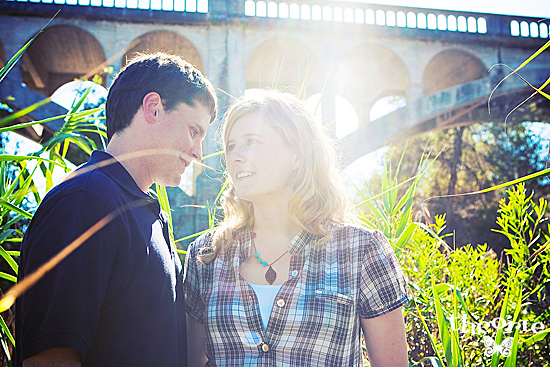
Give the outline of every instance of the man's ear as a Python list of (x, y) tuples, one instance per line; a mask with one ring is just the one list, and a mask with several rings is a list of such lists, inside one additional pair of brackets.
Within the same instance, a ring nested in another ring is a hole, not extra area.
[(145, 95), (142, 101), (142, 106), (143, 112), (147, 122), (151, 123), (155, 123), (162, 112), (164, 111), (161, 96), (156, 92), (150, 92)]

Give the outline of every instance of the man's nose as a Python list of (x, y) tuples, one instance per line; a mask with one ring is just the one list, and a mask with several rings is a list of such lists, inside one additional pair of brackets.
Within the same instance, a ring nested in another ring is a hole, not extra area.
[(202, 159), (202, 142), (200, 141), (196, 141), (195, 143), (194, 141), (193, 147), (190, 153), (191, 153), (192, 157), (198, 161), (201, 161)]

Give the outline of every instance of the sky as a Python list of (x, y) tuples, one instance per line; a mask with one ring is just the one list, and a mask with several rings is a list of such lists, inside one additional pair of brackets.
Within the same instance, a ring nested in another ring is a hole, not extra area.
[(381, 0), (375, 1), (353, 0), (344, 0), (346, 1), (375, 4), (415, 7), (433, 9), (463, 11), (509, 15), (525, 16), (541, 18), (550, 18), (550, 0), (461, 0), (457, 1), (451, 0)]

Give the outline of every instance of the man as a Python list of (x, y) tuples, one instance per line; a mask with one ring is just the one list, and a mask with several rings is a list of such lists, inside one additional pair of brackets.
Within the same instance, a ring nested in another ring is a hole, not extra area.
[(167, 215), (161, 210), (157, 200), (147, 194), (151, 184), (178, 186), (181, 175), (193, 159), (201, 160), (201, 144), (209, 125), (216, 117), (217, 106), (215, 91), (210, 82), (199, 71), (179, 57), (158, 53), (153, 55), (142, 55), (133, 60), (119, 73), (110, 89), (106, 106), (106, 122), (109, 141), (106, 152), (94, 151), (89, 161), (58, 186), (50, 191), (40, 205), (26, 233), (21, 249), (20, 279), (25, 277), (68, 245), (108, 214), (113, 214), (114, 218), (86, 241), (17, 300), (16, 313), (16, 366), (186, 366), (185, 314), (182, 303), (182, 267), (177, 254), (169, 238)]

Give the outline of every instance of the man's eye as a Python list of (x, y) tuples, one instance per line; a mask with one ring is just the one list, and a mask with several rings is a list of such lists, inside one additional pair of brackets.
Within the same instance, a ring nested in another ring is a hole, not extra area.
[(259, 142), (259, 140), (255, 138), (249, 138), (247, 141), (247, 142), (249, 145), (252, 144)]
[(233, 151), (235, 147), (235, 144), (231, 144), (227, 146), (226, 150), (229, 152)]
[(198, 130), (194, 128), (192, 128), (191, 131), (191, 135), (194, 137), (199, 134)]

